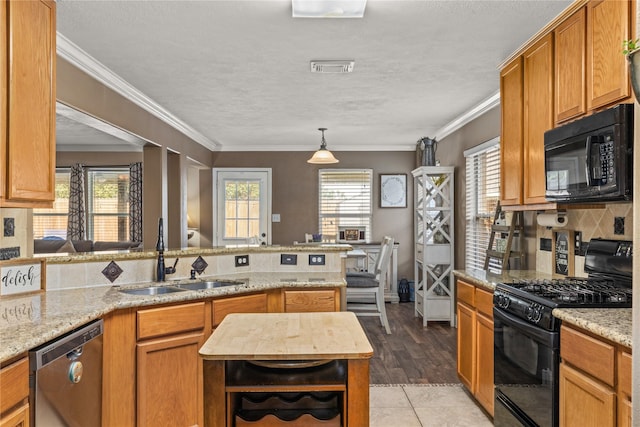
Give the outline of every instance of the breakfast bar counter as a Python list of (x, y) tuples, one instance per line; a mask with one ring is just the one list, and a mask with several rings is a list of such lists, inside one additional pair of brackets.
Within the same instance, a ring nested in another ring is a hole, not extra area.
[(362, 427), (369, 426), (369, 360), (374, 352), (356, 316), (350, 312), (326, 312), (322, 313), (282, 313), (230, 314), (220, 324), (199, 351), (204, 367), (204, 401), (206, 426), (313, 425), (317, 424)]

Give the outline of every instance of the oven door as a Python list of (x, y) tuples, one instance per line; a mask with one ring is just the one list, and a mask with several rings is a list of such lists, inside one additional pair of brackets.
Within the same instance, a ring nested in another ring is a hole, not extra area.
[(535, 426), (550, 427), (558, 425), (558, 380), (559, 358), (559, 333), (546, 331), (494, 307), (494, 355), (495, 407), (494, 426), (514, 426), (514, 420), (525, 426)]

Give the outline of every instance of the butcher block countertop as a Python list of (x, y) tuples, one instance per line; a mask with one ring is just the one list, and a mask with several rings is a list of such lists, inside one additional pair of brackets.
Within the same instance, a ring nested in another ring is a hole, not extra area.
[(350, 312), (322, 312), (318, 313), (280, 313), (228, 314), (198, 352), (204, 360), (274, 360), (367, 359), (373, 357), (373, 349), (354, 313)]

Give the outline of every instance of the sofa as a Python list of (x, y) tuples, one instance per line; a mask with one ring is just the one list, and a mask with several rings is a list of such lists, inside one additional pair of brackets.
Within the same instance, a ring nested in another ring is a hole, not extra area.
[(69, 240), (44, 238), (46, 239), (34, 239), (34, 254), (61, 253), (75, 253), (92, 252), (135, 249), (141, 247), (141, 242), (121, 241), (112, 242), (104, 241), (80, 240)]

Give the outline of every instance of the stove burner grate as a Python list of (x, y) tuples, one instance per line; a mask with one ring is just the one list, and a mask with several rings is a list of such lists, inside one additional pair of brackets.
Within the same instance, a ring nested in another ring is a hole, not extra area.
[(615, 281), (610, 279), (578, 278), (567, 278), (565, 279), (532, 279), (520, 280), (509, 285), (510, 286), (533, 295), (562, 304), (571, 305), (604, 305), (627, 304), (631, 303), (632, 297), (632, 289), (618, 286)]

